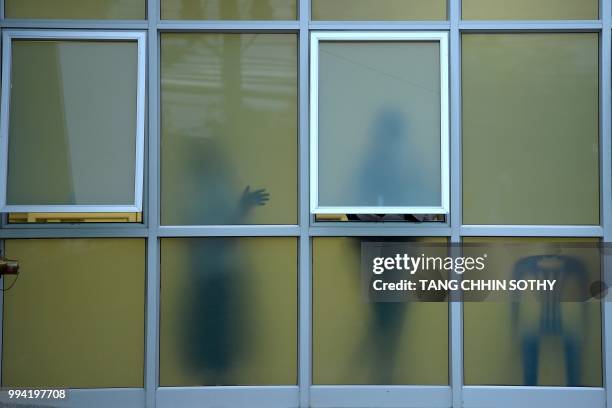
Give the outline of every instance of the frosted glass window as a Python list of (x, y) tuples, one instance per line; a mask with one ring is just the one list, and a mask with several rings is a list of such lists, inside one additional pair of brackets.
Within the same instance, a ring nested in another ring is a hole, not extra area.
[(293, 238), (174, 238), (161, 240), (160, 382), (161, 386), (278, 385), (297, 385), (297, 240)]
[(319, 20), (436, 20), (445, 20), (447, 17), (447, 0), (312, 0), (312, 20)]
[(6, 18), (25, 19), (119, 19), (137, 20), (146, 18), (146, 0), (5, 0), (5, 14)]
[(473, 20), (545, 20), (549, 19), (566, 20), (594, 20), (598, 19), (599, 13), (599, 0), (462, 0), (462, 18)]
[[(3, 294), (2, 386), (12, 388), (20, 387), (45, 388), (143, 388), (143, 379), (145, 332), (145, 239), (99, 239), (22, 239), (5, 241), (5, 254), (8, 258), (18, 260), (20, 264), (19, 277), (12, 288)], [(9, 284), (13, 277), (6, 277), (5, 285)]]
[(26, 32), (16, 31), (5, 33), (5, 44), (9, 45), (5, 51), (3, 85), (6, 110), (2, 112), (2, 119), (9, 123), (2, 128), (2, 159), (0, 199), (1, 205), (8, 212), (137, 212), (141, 211), (144, 138), (144, 85), (144, 33), (88, 33), (50, 32)]
[(161, 15), (162, 19), (189, 20), (295, 20), (297, 17), (297, 4), (296, 0), (161, 0)]
[[(544, 297), (534, 299), (524, 294), (516, 303), (508, 301), (465, 302), (463, 307), (464, 383), (468, 385), (602, 387), (602, 305), (600, 300), (594, 299), (577, 302), (547, 302)], [(599, 240), (590, 238), (527, 238), (476, 237), (463, 239), (467, 243), (493, 244), (487, 251), (488, 258), (486, 279), (512, 280), (517, 263), (531, 257), (549, 257), (559, 254), (557, 243), (596, 244)], [(595, 273), (600, 272), (599, 257), (590, 255), (584, 248), (572, 249), (566, 245), (562, 258), (581, 263), (588, 285), (601, 279)], [(521, 245), (521, 250), (509, 250), (504, 245)]]
[(250, 34), (168, 33), (161, 36), (161, 223), (167, 225), (245, 224), (297, 224), (297, 54), (297, 37), (293, 34)]
[[(448, 385), (448, 316), (449, 304), (445, 302), (364, 302), (360, 269), (362, 241), (386, 241), (399, 242), (401, 238), (376, 238), (318, 237), (313, 240), (312, 268), (313, 278), (313, 339), (313, 385)], [(408, 242), (445, 243), (445, 238), (402, 238)]]
[(375, 213), (430, 214), (446, 213), (448, 208), (448, 130), (446, 33), (318, 33), (313, 35), (312, 51), (311, 112), (311, 208), (314, 213), (335, 214), (339, 213), (366, 214)]
[(530, 33), (526, 34), (465, 34), (462, 39), (463, 187), (463, 224), (565, 225), (599, 225), (599, 42), (597, 33)]

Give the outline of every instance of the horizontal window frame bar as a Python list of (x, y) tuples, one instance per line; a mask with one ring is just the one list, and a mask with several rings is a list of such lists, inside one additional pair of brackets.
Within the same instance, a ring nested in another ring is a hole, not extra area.
[(0, 239), (34, 239), (38, 238), (45, 239), (52, 239), (56, 238), (60, 239), (71, 238), (155, 238), (151, 234), (148, 228), (122, 228), (114, 226), (107, 228), (59, 228), (56, 223), (52, 228), (38, 228), (0, 229)]
[[(318, 205), (311, 209), (312, 214), (381, 214), (379, 213), (387, 214), (443, 214), (445, 215), (449, 213), (449, 208), (442, 206), (406, 206), (402, 207), (378, 206), (324, 206)], [(316, 205), (314, 202), (312, 205)]]
[(595, 237), (600, 238), (604, 236), (604, 229), (600, 226), (568, 226), (546, 225), (464, 225), (460, 227), (460, 235), (468, 237), (480, 236), (483, 237), (491, 236), (508, 237)]
[[(461, 20), (458, 26), (460, 31), (590, 31), (600, 31), (604, 28), (601, 20)], [(295, 20), (161, 20), (154, 26), (158, 31), (171, 30), (190, 31), (245, 30), (299, 31), (301, 27), (300, 21)], [(147, 20), (103, 20), (27, 19), (2, 19), (0, 23), (0, 28), (13, 29), (21, 28), (28, 29), (81, 29), (104, 30), (147, 30), (150, 24)], [(438, 21), (325, 21), (313, 20), (308, 23), (308, 30), (363, 31), (375, 30), (380, 31), (433, 31), (437, 30), (446, 31), (451, 30), (451, 24), (448, 20)]]
[[(117, 408), (141, 408), (144, 406), (145, 392), (143, 388), (104, 388), (100, 389), (67, 389), (68, 394), (68, 398), (64, 400), (28, 400), (29, 402), (36, 403), (52, 404), (53, 407), (79, 408), (83, 407), (94, 408), (106, 408), (110, 407)], [(0, 402), (5, 403), (15, 403), (16, 399), (9, 399), (7, 391), (0, 391)], [(15, 389), (22, 389), (19, 387), (9, 387)], [(22, 399), (18, 400), (23, 403)]]
[(279, 237), (299, 237), (301, 230), (299, 226), (295, 225), (236, 225), (234, 226), (160, 226), (157, 230), (157, 234), (160, 238), (185, 237)]
[[(316, 222), (312, 226), (284, 225), (251, 225), (185, 226), (161, 226), (157, 228), (151, 228), (141, 223), (55, 223), (7, 224), (0, 231), (0, 238), (36, 237), (37, 234), (46, 237), (88, 236), (95, 237), (101, 236), (152, 237), (243, 237), (299, 237), (303, 235), (302, 230), (308, 230), (307, 234), (311, 237), (324, 236), (381, 236), (452, 237), (452, 227), (446, 222), (438, 226), (427, 223), (416, 224), (395, 222), (402, 225), (388, 225), (392, 223)], [(460, 227), (460, 237), (575, 237), (603, 238), (603, 228), (599, 226), (566, 226), (498, 225), (468, 225)]]
[(399, 228), (408, 230), (417, 229), (432, 228), (436, 229), (443, 228), (450, 228), (451, 226), (450, 222), (446, 221), (424, 221), (420, 222), (400, 221), (330, 221), (325, 221), (317, 220), (313, 216), (310, 226), (315, 227), (328, 228), (332, 227), (337, 228), (376, 228), (397, 229)]
[(5, 19), (0, 21), (0, 27), (9, 29), (10, 28), (45, 29), (81, 29), (110, 30), (145, 30), (150, 26), (146, 20), (82, 20), (78, 19), (74, 20), (54, 19)]
[(446, 408), (452, 405), (451, 386), (352, 386), (324, 386), (316, 385), (310, 387), (311, 408), (357, 408), (373, 406), (384, 408)]
[(34, 222), (30, 223), (7, 223), (1, 228), (7, 230), (33, 230), (37, 229), (42, 230), (50, 230), (48, 229), (62, 230), (66, 229), (73, 230), (99, 230), (109, 229), (126, 230), (130, 229), (141, 230), (147, 230), (148, 228), (144, 222)]
[(61, 213), (65, 214), (78, 213), (135, 213), (142, 212), (142, 205), (138, 206), (129, 204), (123, 205), (52, 205), (14, 205), (8, 204), (3, 207), (1, 211), (8, 213)]
[(436, 227), (430, 226), (374, 226), (317, 226), (309, 227), (309, 233), (311, 237), (345, 237), (390, 236), (439, 237), (450, 237), (452, 232), (451, 227), (447, 226)]
[(445, 31), (450, 30), (450, 22), (446, 20), (436, 21), (332, 21), (314, 20), (309, 22), (308, 28), (311, 30), (355, 30), (366, 31), (370, 30), (385, 31), (411, 30), (428, 31)]
[(275, 32), (298, 32), (300, 28), (300, 21), (273, 21), (221, 20), (200, 21), (194, 20), (163, 20), (158, 22), (157, 27), (158, 31), (211, 31), (215, 32), (222, 31), (254, 31), (269, 30)]
[(604, 28), (601, 20), (569, 20), (563, 21), (553, 20), (549, 21), (543, 20), (484, 20), (480, 21), (476, 20), (461, 20), (458, 25), (459, 31), (463, 32), (468, 31), (493, 31), (497, 32), (510, 31), (532, 32), (533, 31), (600, 31)]
[(297, 408), (299, 404), (299, 386), (224, 386), (202, 387), (161, 387), (156, 390), (156, 408), (190, 408), (195, 406), (205, 408), (230, 407), (269, 408)]
[(580, 387), (573, 388), (567, 387), (558, 387), (486, 386), (463, 386), (463, 408), (513, 408), (519, 406), (523, 408), (541, 408), (545, 407), (566, 408), (584, 407), (595, 408), (605, 408), (606, 393), (604, 388)]

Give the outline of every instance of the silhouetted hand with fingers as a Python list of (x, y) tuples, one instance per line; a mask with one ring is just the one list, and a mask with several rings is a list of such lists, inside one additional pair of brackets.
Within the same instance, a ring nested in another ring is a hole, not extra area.
[(246, 212), (256, 206), (263, 206), (269, 201), (270, 197), (270, 193), (267, 192), (265, 188), (260, 189), (253, 191), (250, 190), (250, 186), (247, 186), (244, 190), (241, 197), (240, 202), (240, 207), (243, 212)]

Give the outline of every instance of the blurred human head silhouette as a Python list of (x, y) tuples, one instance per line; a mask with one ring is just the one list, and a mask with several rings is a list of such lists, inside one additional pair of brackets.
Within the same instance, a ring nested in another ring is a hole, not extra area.
[(395, 142), (400, 140), (406, 132), (407, 125), (406, 122), (405, 117), (399, 109), (387, 106), (381, 108), (377, 113), (374, 119), (372, 131), (372, 136), (377, 139), (377, 143), (384, 142)]

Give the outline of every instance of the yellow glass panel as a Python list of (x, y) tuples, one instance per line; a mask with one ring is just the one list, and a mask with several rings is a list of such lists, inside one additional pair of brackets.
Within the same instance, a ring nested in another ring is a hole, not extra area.
[(297, 220), (297, 37), (291, 34), (169, 34), (161, 35), (161, 107), (162, 111), (161, 182), (161, 222), (166, 225), (199, 224), (295, 224)]
[(599, 11), (599, 0), (462, 0), (462, 18), (476, 20), (502, 20), (506, 19), (519, 20), (529, 20), (533, 19), (537, 20), (556, 19), (561, 20), (565, 19), (570, 20), (594, 20), (598, 19)]
[(463, 152), (463, 224), (510, 224), (599, 225), (599, 41), (596, 33), (531, 33), (527, 34), (464, 34), (462, 40)]
[(137, 20), (146, 18), (146, 13), (145, 0), (5, 0), (5, 15), (7, 18), (26, 19), (120, 19)]
[(163, 239), (161, 243), (161, 310), (160, 343), (160, 382), (162, 386), (247, 385), (297, 385), (297, 240), (293, 238), (263, 238), (181, 238)]
[[(543, 309), (543, 302), (522, 300), (514, 320), (511, 302), (464, 302), (464, 377), (466, 385), (500, 385), (583, 386), (602, 387), (601, 301), (558, 303)], [(548, 255), (555, 249), (551, 246), (556, 243), (597, 243), (598, 239), (550, 238), (463, 238), (466, 243), (496, 244), (487, 250), (487, 279), (512, 279), (513, 266), (523, 258), (515, 251), (505, 249), (500, 244), (514, 245), (518, 244), (529, 245), (529, 251), (525, 251), (525, 256)], [(594, 262), (591, 256), (584, 257), (584, 249), (566, 250), (563, 255), (573, 256), (587, 263)], [(551, 330), (552, 324), (543, 322), (551, 321), (558, 316), (560, 330)], [(588, 270), (599, 271), (600, 265), (587, 265)]]
[(134, 195), (137, 113), (137, 74), (138, 50), (136, 41), (13, 40), (8, 151), (7, 205), (134, 205)]
[(443, 20), (447, 19), (447, 0), (312, 0), (312, 20)]
[[(360, 238), (320, 237), (313, 239), (313, 384), (322, 385), (341, 384), (345, 385), (370, 384), (405, 385), (409, 384), (430, 385), (448, 384), (448, 303), (423, 303), (417, 302), (395, 303), (365, 303), (362, 297), (360, 266), (361, 242)], [(417, 242), (434, 242), (445, 243), (444, 239), (433, 238), (427, 239), (420, 238)], [(399, 241), (399, 238), (389, 238), (390, 241)]]
[(161, 0), (161, 15), (162, 19), (211, 20), (295, 20), (297, 16), (297, 11), (296, 0)]
[(4, 241), (7, 258), (18, 260), (20, 264), (20, 275), (15, 285), (4, 293), (2, 383), (4, 387), (112, 388), (117, 387), (143, 387), (144, 346), (145, 254), (145, 241), (141, 239), (13, 239)]

